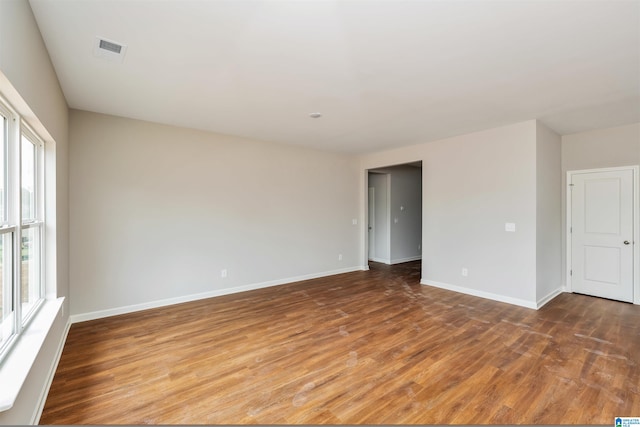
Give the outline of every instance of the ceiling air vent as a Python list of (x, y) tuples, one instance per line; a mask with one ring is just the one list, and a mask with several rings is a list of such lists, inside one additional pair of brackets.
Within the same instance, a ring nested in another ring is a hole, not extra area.
[(96, 37), (96, 40), (93, 51), (94, 56), (111, 61), (118, 62), (122, 62), (124, 58), (126, 52), (127, 46), (121, 43), (110, 40), (100, 37)]
[(101, 39), (100, 39), (99, 43), (99, 47), (102, 49), (113, 52), (117, 54), (120, 54), (122, 49), (122, 45), (121, 45), (114, 43)]

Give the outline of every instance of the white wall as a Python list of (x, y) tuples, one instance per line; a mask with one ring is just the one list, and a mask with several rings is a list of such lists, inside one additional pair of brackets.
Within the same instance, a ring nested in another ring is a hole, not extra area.
[[(48, 189), (47, 242), (50, 257), (46, 266), (48, 281), (53, 290), (48, 296), (69, 296), (68, 279), (68, 178), (67, 173), (68, 109), (54, 70), (27, 0), (1, 0), (0, 5), (0, 91), (36, 131), (45, 139), (48, 159), (47, 168), (49, 183), (54, 185), (54, 189)], [(68, 317), (68, 309), (63, 316), (57, 316), (46, 338), (12, 409), (0, 413), (0, 424), (26, 424), (36, 421), (43, 391), (47, 388), (57, 357), (57, 351), (65, 334)]]
[(68, 109), (56, 75), (29, 4), (27, 0), (1, 0), (0, 9), (0, 69), (48, 132), (59, 144), (63, 144), (67, 141), (68, 129)]
[[(70, 121), (71, 270), (72, 314), (86, 318), (97, 317), (150, 304), (204, 294), (236, 291), (271, 281), (279, 282), (308, 275), (321, 275), (364, 267), (359, 258), (361, 228), (351, 222), (360, 216), (358, 168), (355, 157), (351, 156), (255, 141), (116, 117), (72, 110)], [(221, 269), (228, 269), (228, 278), (220, 278)]]
[[(432, 281), (529, 302), (535, 301), (536, 202), (535, 137), (535, 121), (518, 124), (428, 144), (423, 164), (424, 193), (423, 254), (423, 280), (428, 283)], [(517, 224), (515, 233), (505, 231), (506, 222)], [(463, 267), (468, 269), (469, 277), (463, 277), (460, 272)]]
[[(421, 251), (418, 247), (422, 240), (422, 213), (421, 209), (422, 187), (421, 168), (409, 166), (397, 166), (391, 168), (390, 177), (391, 184), (390, 199), (390, 255), (392, 264), (410, 260), (419, 259)], [(397, 217), (398, 221), (394, 222)]]
[(369, 187), (374, 189), (374, 210), (375, 216), (373, 221), (374, 225), (373, 232), (375, 233), (374, 250), (374, 256), (370, 259), (377, 262), (390, 263), (389, 210), (389, 175), (386, 173), (369, 173)]
[[(422, 211), (423, 227), (422, 236), (423, 282), (440, 285), (478, 295), (487, 296), (524, 305), (536, 306), (536, 122), (528, 121), (521, 123), (399, 149), (360, 156), (362, 170), (422, 160)], [(505, 232), (505, 222), (515, 222), (517, 231), (513, 233)], [(461, 270), (464, 266), (469, 270), (469, 277), (462, 277)]]
[(536, 220), (537, 234), (536, 252), (537, 268), (536, 278), (537, 284), (537, 303), (545, 302), (560, 292), (563, 285), (561, 240), (562, 242), (562, 217), (561, 206), (562, 190), (561, 163), (561, 137), (538, 121), (536, 130), (537, 150), (536, 156), (537, 202)]
[(635, 165), (640, 165), (640, 122), (635, 124), (613, 127), (566, 135), (561, 137), (562, 197), (562, 261), (563, 283), (566, 278), (563, 274), (566, 270), (566, 188), (566, 171)]
[(566, 171), (585, 169), (625, 166), (640, 164), (640, 123), (602, 129), (562, 136), (562, 169), (564, 176)]

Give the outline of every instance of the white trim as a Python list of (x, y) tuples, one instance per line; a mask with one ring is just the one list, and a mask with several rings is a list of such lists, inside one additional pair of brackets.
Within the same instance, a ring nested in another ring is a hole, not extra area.
[(361, 215), (363, 219), (360, 230), (361, 230), (360, 240), (361, 244), (361, 262), (368, 267), (369, 255), (369, 231), (368, 233), (369, 219), (368, 213), (369, 207), (368, 193), (369, 183), (369, 173), (368, 169), (364, 169), (364, 189), (360, 188), (363, 193), (364, 203), (361, 207)]
[(573, 173), (572, 171), (567, 171), (565, 180), (566, 192), (565, 210), (566, 215), (565, 222), (565, 241), (566, 251), (565, 258), (566, 256), (565, 265), (565, 287), (568, 292), (572, 293), (572, 279), (571, 275), (572, 265), (572, 240), (571, 236), (572, 200), (572, 189), (571, 180)]
[(634, 204), (634, 239), (633, 243), (634, 247), (634, 296), (633, 303), (640, 306), (640, 166), (633, 166), (634, 176), (633, 182), (634, 188), (633, 192)]
[(420, 260), (422, 259), (422, 256), (420, 255), (411, 257), (404, 258), (391, 260), (390, 264), (392, 265), (397, 264)]
[[(25, 331), (42, 306), (45, 298), (44, 263), (46, 258), (44, 232), (44, 160), (44, 141), (12, 104), (0, 92), (0, 112), (7, 121), (7, 138), (5, 142), (5, 176), (0, 178), (5, 180), (4, 207), (6, 216), (4, 220), (1, 234), (7, 234), (10, 227), (14, 227), (11, 257), (5, 256), (3, 262), (11, 259), (12, 269), (5, 269), (4, 287), (11, 288), (12, 301), (10, 338), (0, 348), (0, 361), (7, 357), (12, 345), (17, 345), (21, 334)], [(34, 257), (38, 268), (34, 283), (29, 282), (29, 295), (33, 292), (35, 301), (29, 301), (29, 305), (23, 313), (23, 297), (21, 288), (22, 278), (22, 243), (23, 231), (30, 228), (37, 230), (35, 240), (38, 251)], [(22, 184), (22, 144), (25, 140), (34, 146), (34, 189), (34, 216), (23, 225), (22, 216), (23, 189)], [(4, 398), (11, 395), (12, 389), (6, 394), (0, 393), (0, 408), (3, 407)], [(28, 338), (26, 346), (31, 346), (35, 341)], [(8, 298), (0, 304), (9, 304)], [(45, 326), (39, 324), (37, 331)], [(0, 86), (3, 83), (0, 75)], [(21, 365), (17, 371), (23, 370)], [(8, 321), (8, 315), (3, 323)]]
[(35, 221), (33, 222), (23, 223), (21, 226), (22, 229), (27, 229), (36, 227), (40, 227), (44, 225), (44, 222), (42, 221)]
[(386, 204), (387, 226), (387, 233), (386, 239), (387, 243), (386, 248), (389, 255), (389, 260), (387, 264), (391, 265), (391, 255), (392, 251), (391, 246), (391, 229), (394, 223), (392, 218), (391, 211), (391, 185), (392, 185), (390, 173), (384, 173), (385, 178), (386, 182), (386, 188), (387, 192), (386, 197)]
[(56, 373), (64, 348), (71, 325), (70, 319), (67, 319), (67, 323), (61, 339), (59, 343), (52, 363), (47, 376), (47, 380), (45, 386), (42, 390), (38, 400), (38, 404), (31, 419), (31, 425), (38, 425), (47, 400), (48, 394)]
[(355, 266), (346, 268), (317, 273), (263, 282), (251, 284), (230, 288), (220, 289), (202, 293), (181, 296), (131, 305), (109, 309), (73, 315), (70, 318), (71, 323), (75, 323), (129, 313), (187, 302), (253, 290), (286, 284), (301, 281), (357, 271), (361, 271), (365, 268), (362, 266)]
[(633, 303), (640, 306), (640, 250), (638, 249), (640, 245), (640, 180), (639, 182), (640, 168), (637, 164), (628, 166), (566, 171), (566, 212), (565, 225), (566, 231), (565, 235), (566, 243), (566, 269), (565, 273), (566, 281), (566, 292), (572, 292), (572, 278), (570, 274), (572, 267), (571, 261), (572, 257), (571, 246), (571, 232), (570, 234), (572, 208), (571, 203), (571, 178), (573, 175), (590, 173), (605, 172), (614, 172), (631, 170), (633, 174), (633, 230), (634, 259), (633, 274)]
[(0, 412), (5, 411), (12, 408), (27, 377), (54, 323), (65, 298), (58, 299), (45, 301), (38, 313), (19, 336), (11, 350), (7, 354), (0, 367), (0, 383), (4, 385), (0, 390)]
[(544, 297), (540, 299), (538, 299), (536, 308), (539, 309), (555, 298), (555, 297), (566, 291), (562, 287), (558, 287), (558, 288), (554, 290)]
[(492, 293), (477, 290), (473, 289), (426, 279), (421, 279), (420, 284), (439, 288), (465, 294), (492, 300), (511, 304), (533, 309), (539, 308), (535, 302), (525, 300)]
[[(369, 187), (367, 191), (372, 197), (367, 199), (367, 216), (371, 210), (373, 215), (367, 217), (366, 221), (368, 242), (366, 247), (367, 253), (367, 257), (372, 258), (374, 257), (376, 252), (375, 243), (375, 239), (376, 229), (372, 228), (372, 223), (375, 228), (375, 187)], [(373, 239), (369, 238), (373, 235)], [(370, 232), (371, 229), (374, 232)]]
[(408, 262), (420, 260), (422, 259), (422, 258), (423, 257), (421, 255), (410, 257), (405, 258), (390, 260), (392, 259), (388, 259), (373, 257), (368, 259), (368, 261), (378, 262), (379, 263), (383, 263), (387, 265), (393, 265)]
[(369, 261), (371, 261), (379, 263), (383, 263), (389, 265), (391, 264), (391, 260), (390, 259), (386, 259), (374, 257), (370, 258), (369, 257)]

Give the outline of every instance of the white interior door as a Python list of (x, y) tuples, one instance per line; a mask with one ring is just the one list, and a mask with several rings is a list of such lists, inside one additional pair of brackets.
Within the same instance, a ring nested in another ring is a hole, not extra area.
[(368, 190), (368, 255), (368, 259), (372, 259), (375, 258), (375, 188), (371, 186)]
[(595, 172), (577, 173), (570, 174), (571, 204), (570, 232), (571, 242), (571, 281), (572, 291), (622, 301), (633, 302), (634, 229), (633, 169)]

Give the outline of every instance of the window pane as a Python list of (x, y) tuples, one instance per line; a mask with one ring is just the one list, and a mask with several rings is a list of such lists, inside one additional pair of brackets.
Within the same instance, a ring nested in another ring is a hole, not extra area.
[(21, 257), (21, 288), (22, 314), (23, 320), (28, 317), (31, 311), (42, 296), (40, 276), (40, 241), (39, 237), (40, 231), (40, 227), (36, 226), (22, 230)]
[(0, 234), (0, 324), (0, 350), (14, 332), (12, 278), (12, 273), (11, 269), (12, 263), (12, 239), (13, 233)]
[(35, 176), (36, 171), (35, 164), (35, 157), (36, 148), (33, 143), (23, 136), (22, 141), (22, 220), (32, 220), (36, 218), (35, 193), (35, 185), (36, 181)]

